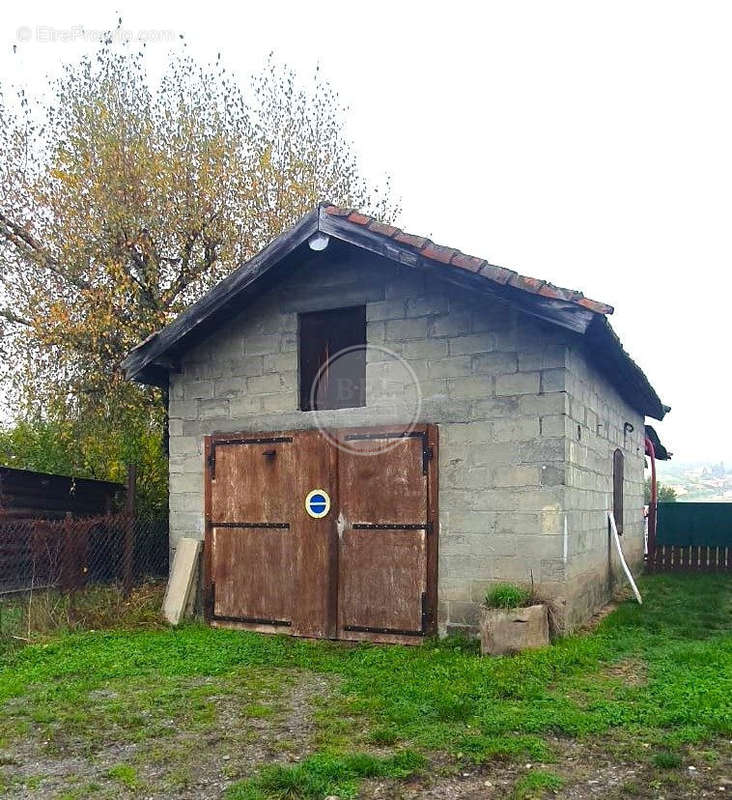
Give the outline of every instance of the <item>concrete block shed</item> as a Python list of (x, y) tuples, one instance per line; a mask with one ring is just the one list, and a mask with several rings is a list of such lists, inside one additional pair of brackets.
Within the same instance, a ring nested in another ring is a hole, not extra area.
[(407, 233), (358, 213), (322, 204), (129, 355), (123, 366), (131, 379), (169, 388), (171, 548), (182, 536), (204, 539), (203, 613), (214, 624), (321, 637), (417, 643), (425, 634), (476, 630), (479, 606), (490, 586), (505, 581), (528, 585), (551, 604), (558, 625), (569, 631), (608, 600), (619, 571), (609, 535), (607, 513), (614, 513), (628, 562), (638, 568), (643, 558), (643, 487), (645, 416), (662, 419), (667, 409), (607, 322), (612, 307)]

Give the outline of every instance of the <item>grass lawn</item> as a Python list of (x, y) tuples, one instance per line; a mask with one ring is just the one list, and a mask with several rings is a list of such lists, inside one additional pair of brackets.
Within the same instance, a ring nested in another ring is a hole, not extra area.
[(732, 797), (732, 581), (726, 576), (653, 576), (642, 581), (645, 605), (625, 602), (590, 633), (566, 638), (547, 649), (510, 658), (480, 659), (474, 642), (447, 639), (412, 648), (327, 643), (212, 629), (195, 624), (176, 629), (74, 633), (3, 654), (0, 672), (0, 787), (6, 797), (111, 798), (115, 797), (224, 798), (235, 800), (341, 797), (511, 798), (521, 800), (546, 796), (619, 798)]

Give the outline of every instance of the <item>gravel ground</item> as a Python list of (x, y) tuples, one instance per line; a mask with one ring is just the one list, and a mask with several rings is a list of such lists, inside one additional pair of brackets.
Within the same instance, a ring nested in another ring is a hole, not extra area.
[[(308, 752), (313, 726), (312, 714), (314, 701), (327, 695), (333, 680), (316, 673), (300, 673), (277, 701), (274, 713), (259, 717), (246, 716), (236, 699), (225, 695), (211, 698), (216, 708), (213, 725), (198, 733), (181, 730), (161, 738), (146, 738), (139, 743), (92, 746), (81, 741), (67, 745), (61, 753), (49, 751), (48, 742), (31, 734), (0, 751), (0, 763), (5, 786), (0, 785), (0, 796), (13, 800), (35, 800), (132, 797), (159, 800), (207, 800), (220, 797), (228, 784), (252, 774), (262, 764), (298, 761)], [(134, 773), (114, 771), (121, 765), (131, 765)]]

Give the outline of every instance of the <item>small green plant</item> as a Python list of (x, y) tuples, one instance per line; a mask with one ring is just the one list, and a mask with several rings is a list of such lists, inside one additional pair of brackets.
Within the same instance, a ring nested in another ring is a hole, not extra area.
[(412, 776), (426, 766), (426, 758), (412, 750), (404, 750), (383, 759), (366, 753), (356, 753), (340, 756), (312, 755), (296, 766), (270, 765), (263, 767), (255, 777), (233, 784), (226, 790), (225, 797), (229, 800), (261, 800), (265, 798), (280, 798), (290, 800), (320, 800), (323, 796), (334, 795), (352, 797), (356, 794), (359, 780), (376, 777), (402, 779)]
[(514, 800), (537, 800), (542, 797), (548, 792), (556, 792), (563, 786), (564, 780), (554, 773), (545, 771), (535, 770), (522, 777), (516, 784), (514, 790)]
[(136, 771), (133, 766), (126, 764), (120, 764), (108, 770), (108, 777), (118, 782), (129, 789), (134, 790), (138, 789), (141, 785)]
[(500, 608), (507, 609), (528, 606), (531, 601), (531, 593), (513, 584), (506, 583), (497, 585), (487, 592), (485, 599), (485, 605), (491, 608)]
[(654, 754), (652, 760), (655, 766), (662, 769), (673, 769), (681, 767), (682, 763), (682, 759), (678, 754), (668, 751), (661, 751)]
[(398, 740), (398, 735), (393, 729), (385, 726), (381, 726), (373, 729), (367, 739), (373, 744), (390, 746), (395, 744)]

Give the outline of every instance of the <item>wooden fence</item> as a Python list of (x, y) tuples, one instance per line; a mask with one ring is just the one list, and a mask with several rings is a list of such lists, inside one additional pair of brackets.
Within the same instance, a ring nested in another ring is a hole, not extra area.
[(123, 509), (126, 499), (125, 485), (104, 481), (70, 477), (0, 466), (0, 516), (3, 520), (14, 519), (63, 519), (69, 512), (75, 517), (87, 517), (108, 514)]
[(732, 503), (692, 503), (674, 502), (658, 504), (657, 527), (655, 542), (650, 542), (647, 564), (649, 571), (655, 572), (672, 571), (732, 572)]

